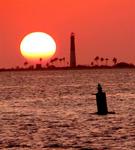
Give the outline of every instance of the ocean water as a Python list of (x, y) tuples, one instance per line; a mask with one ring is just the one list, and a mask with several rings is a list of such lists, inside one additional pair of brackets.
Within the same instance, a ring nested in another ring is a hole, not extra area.
[[(135, 69), (99, 69), (97, 70), (69, 70), (47, 71), (5, 72), (0, 72), (0, 149), (5, 150), (59, 150), (134, 150), (135, 148)], [(91, 95), (97, 92), (96, 87), (98, 83), (101, 83), (105, 92), (106, 92), (109, 111), (115, 111), (115, 114), (110, 114), (103, 116), (96, 115), (95, 112), (97, 111), (95, 95)]]

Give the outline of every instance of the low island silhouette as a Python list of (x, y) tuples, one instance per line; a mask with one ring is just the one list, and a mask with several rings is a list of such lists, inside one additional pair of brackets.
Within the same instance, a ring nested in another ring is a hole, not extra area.
[(31, 64), (27, 61), (26, 60), (22, 66), (18, 66), (10, 68), (0, 68), (0, 71), (24, 71), (41, 70), (63, 70), (78, 69), (82, 70), (83, 69), (106, 69), (123, 68), (135, 68), (135, 65), (132, 63), (122, 62), (118, 62), (118, 59), (114, 57), (113, 59), (105, 58), (97, 56), (93, 59), (93, 60), (89, 65), (85, 65), (81, 64), (74, 66), (76, 67), (71, 67), (65, 57), (59, 58), (56, 57), (52, 59), (45, 64), (43, 63), (43, 59), (41, 58), (39, 59), (39, 63), (35, 64), (36, 65)]

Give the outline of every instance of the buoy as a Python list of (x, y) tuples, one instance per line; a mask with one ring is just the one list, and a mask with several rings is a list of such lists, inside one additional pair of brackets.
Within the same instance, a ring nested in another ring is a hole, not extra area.
[(96, 97), (97, 109), (97, 114), (102, 115), (107, 115), (108, 113), (107, 102), (106, 97), (106, 93), (102, 91), (102, 87), (99, 83), (97, 88), (98, 92), (96, 93)]

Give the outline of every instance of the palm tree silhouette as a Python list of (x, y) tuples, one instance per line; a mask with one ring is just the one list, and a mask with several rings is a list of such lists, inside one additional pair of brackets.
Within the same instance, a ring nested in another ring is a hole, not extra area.
[(40, 58), (39, 59), (41, 67), (42, 69), (42, 60), (44, 59)]
[(103, 64), (104, 58), (102, 57), (100, 58), (101, 64), (102, 66)]
[(107, 58), (105, 59), (106, 63), (106, 66), (108, 66), (108, 63), (109, 59)]
[(59, 58), (60, 66), (61, 67), (62, 58)]
[(28, 63), (26, 60), (24, 63), (24, 67), (27, 67)]
[(69, 62), (67, 60), (67, 67), (69, 67)]
[(39, 59), (41, 65), (42, 62), (42, 58)]
[(55, 64), (53, 63), (58, 61), (58, 58), (56, 57), (52, 59), (51, 58), (50, 62), (53, 66)]
[(92, 68), (94, 66), (94, 62), (92, 60), (91, 64)]
[(97, 64), (98, 65), (99, 65), (98, 60), (99, 62), (99, 56), (96, 56), (95, 59), (94, 59)]
[(56, 57), (52, 60), (54, 61), (56, 66), (57, 66), (57, 64), (58, 58)]
[(112, 60), (115, 66), (117, 63), (117, 58), (114, 57)]
[(65, 66), (65, 57), (63, 57), (62, 61), (63, 59), (63, 66)]

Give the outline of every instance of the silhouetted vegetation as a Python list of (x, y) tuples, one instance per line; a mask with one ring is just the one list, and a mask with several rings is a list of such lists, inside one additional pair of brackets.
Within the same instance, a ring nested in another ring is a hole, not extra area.
[(94, 59), (97, 65), (99, 65), (99, 61), (98, 63), (99, 59), (99, 56), (96, 56)]
[(108, 66), (108, 62), (110, 60), (107, 58), (105, 58), (106, 64), (106, 66)]
[(74, 68), (70, 68), (69, 63), (70, 62), (66, 61), (66, 58), (64, 57), (60, 58), (56, 57), (51, 59), (47, 62), (46, 61), (45, 65), (42, 58), (39, 58), (39, 63), (38, 63), (35, 65), (30, 64), (28, 61), (26, 61), (24, 62), (22, 67), (18, 66), (17, 66), (14, 68), (7, 68), (9, 69), (4, 68), (0, 68), (0, 71), (15, 71), (32, 70), (48, 70), (57, 69), (55, 70), (63, 69), (67, 70), (68, 69), (103, 69), (120, 68), (135, 68), (135, 65), (131, 63), (123, 62), (118, 62), (118, 59), (115, 57), (112, 58), (112, 59), (100, 57), (98, 56), (97, 56), (92, 60), (94, 61), (91, 61), (89, 65), (81, 65), (83, 64), (78, 65)]
[(114, 57), (112, 60), (114, 64), (114, 67), (117, 63), (117, 58)]
[(121, 62), (119, 63), (118, 63), (113, 67), (118, 68), (134, 68), (135, 66), (134, 64), (129, 64), (125, 62)]

